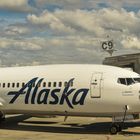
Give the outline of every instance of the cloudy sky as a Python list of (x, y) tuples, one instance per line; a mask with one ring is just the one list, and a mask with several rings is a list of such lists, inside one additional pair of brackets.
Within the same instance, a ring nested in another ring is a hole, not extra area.
[(0, 0), (0, 66), (8, 66), (31, 65), (47, 64), (74, 63), (102, 63), (102, 61), (108, 54), (101, 49), (101, 41), (106, 40), (107, 36), (114, 40), (116, 52), (113, 54), (116, 55), (127, 53), (140, 53), (140, 0)]

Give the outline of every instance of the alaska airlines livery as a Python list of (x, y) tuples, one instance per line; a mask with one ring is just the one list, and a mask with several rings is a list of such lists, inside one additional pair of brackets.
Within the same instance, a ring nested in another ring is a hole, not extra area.
[[(38, 66), (6, 68), (0, 68), (0, 100), (1, 122), (6, 114), (31, 114), (52, 115), (75, 116), (100, 117), (113, 117), (113, 122), (110, 128), (110, 133), (115, 134), (121, 130), (122, 126), (121, 124), (131, 116), (133, 120), (134, 119), (139, 118), (140, 106), (140, 77), (137, 73), (124, 69), (116, 67), (111, 66), (99, 65), (49, 65), (45, 66)], [(122, 118), (118, 121), (117, 120), (118, 118)]]

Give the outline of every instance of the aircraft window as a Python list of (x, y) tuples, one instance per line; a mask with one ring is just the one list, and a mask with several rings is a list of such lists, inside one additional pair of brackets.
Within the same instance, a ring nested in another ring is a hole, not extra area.
[(32, 87), (35, 87), (35, 81), (32, 85)]
[(10, 83), (8, 83), (7, 85), (8, 89), (10, 87)]
[(135, 83), (135, 81), (131, 78), (127, 78), (126, 77), (127, 85), (131, 85)]
[(73, 82), (70, 83), (71, 87), (73, 86)]
[(119, 78), (118, 81), (118, 83), (125, 85), (131, 85), (135, 83), (136, 82), (132, 79), (134, 78)]
[(15, 83), (12, 83), (12, 87), (14, 88), (15, 87)]
[(46, 82), (44, 82), (43, 85), (43, 87), (46, 87)]
[(17, 83), (17, 87), (19, 87), (19, 83)]
[(56, 87), (56, 82), (55, 83), (54, 81), (53, 86)]
[(51, 87), (51, 82), (48, 82), (48, 87)]
[(140, 78), (134, 78), (135, 83), (136, 82), (139, 82), (140, 84)]
[(68, 83), (66, 81), (64, 84), (65, 88), (66, 87)]
[[(66, 82), (65, 81), (64, 86), (67, 86), (68, 84), (68, 82)], [(70, 86), (72, 87), (73, 86), (73, 82), (70, 82)]]
[(37, 86), (40, 87), (41, 85), (41, 83), (38, 83)]
[(125, 78), (119, 78), (118, 81), (118, 83), (125, 85), (127, 85), (126, 80)]
[(63, 86), (62, 85), (62, 82), (59, 82), (59, 87)]
[(22, 87), (26, 86), (25, 85), (25, 83), (22, 83)]
[(3, 83), (3, 89), (5, 87), (5, 83)]

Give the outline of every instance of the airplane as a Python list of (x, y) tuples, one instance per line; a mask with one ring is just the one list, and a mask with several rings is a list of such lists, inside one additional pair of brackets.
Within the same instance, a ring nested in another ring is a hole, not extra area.
[(140, 75), (134, 72), (121, 68), (112, 66), (91, 64), (59, 64), (57, 65), (31, 66), (19, 67), (0, 68), (0, 119), (1, 123), (5, 118), (5, 115), (10, 114), (50, 115), (56, 115), (65, 116), (65, 121), (68, 116), (99, 117), (112, 117), (112, 124), (109, 130), (111, 134), (116, 134), (121, 131), (126, 120), (133, 119), (138, 119), (140, 111)]

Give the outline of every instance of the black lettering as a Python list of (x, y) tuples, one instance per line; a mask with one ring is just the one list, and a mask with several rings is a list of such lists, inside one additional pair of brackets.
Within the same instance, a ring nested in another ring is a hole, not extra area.
[(39, 104), (47, 104), (48, 97), (50, 90), (51, 89), (43, 89), (43, 91), (42, 89), (38, 95), (37, 100), (38, 105)]
[(60, 105), (63, 105), (65, 100), (66, 102), (67, 103), (69, 107), (73, 109), (73, 107), (70, 101), (69, 100), (68, 96), (76, 89), (70, 89), (69, 91), (69, 88), (72, 81), (73, 83), (74, 78), (70, 80), (69, 79), (69, 83), (68, 81), (66, 88), (65, 86), (60, 102)]
[(81, 89), (77, 90), (73, 97), (72, 102), (73, 105), (79, 105), (77, 104), (83, 105), (85, 100), (85, 98), (87, 94), (89, 89)]
[[(25, 85), (25, 86), (21, 88), (18, 92), (9, 92), (8, 95), (14, 95), (14, 96), (9, 103), (11, 104), (15, 102), (18, 97), (22, 94), (25, 94), (26, 92), (24, 90), (29, 87), (27, 86), (35, 82), (38, 78), (34, 78), (31, 80), (26, 84)], [(30, 89), (29, 88), (29, 90), (30, 90)]]
[(54, 89), (53, 91), (52, 89), (51, 96), (52, 98), (53, 96), (54, 101), (51, 101), (48, 103), (53, 104), (58, 104), (59, 100), (58, 95), (57, 97), (56, 93), (60, 92), (60, 89)]
[(60, 105), (63, 105), (64, 103), (65, 100), (66, 102), (67, 103), (69, 107), (73, 109), (73, 107), (70, 101), (69, 100), (68, 96), (76, 89), (69, 89), (71, 90), (67, 91), (67, 93), (63, 93), (60, 101)]
[(31, 104), (35, 104), (35, 98), (39, 87), (37, 86), (40, 85), (43, 80), (43, 78), (39, 80), (34, 89), (31, 100)]
[[(43, 80), (43, 78), (38, 80), (37, 84), (35, 85), (36, 80), (37, 82), (38, 77), (31, 79), (24, 87), (23, 87), (18, 91), (13, 91), (8, 93), (8, 95), (12, 95), (13, 97), (9, 103), (11, 104), (15, 102), (20, 95), (24, 95), (25, 93), (25, 104), (29, 104), (30, 98), (31, 100), (31, 104), (35, 104), (35, 101), (37, 101), (37, 104), (49, 104), (54, 105), (58, 104), (63, 105), (65, 103), (71, 108), (73, 109), (74, 107), (72, 106), (77, 105), (84, 105), (84, 102), (86, 97), (89, 90), (85, 88), (77, 90), (75, 93), (76, 94), (71, 94), (76, 90), (75, 88), (71, 88), (71, 82), (73, 82), (74, 78), (69, 80), (67, 84), (62, 93), (63, 94), (59, 96), (59, 94), (61, 90), (60, 88), (56, 89), (54, 89), (51, 91), (50, 98), (49, 97), (50, 89), (42, 89), (39, 93), (38, 92), (39, 86), (42, 82)], [(36, 86), (33, 88), (32, 84)], [(31, 96), (31, 94), (33, 90), (33, 94)], [(38, 93), (38, 95), (36, 94)]]
[(102, 45), (102, 49), (105, 50), (107, 49), (107, 44), (108, 46), (107, 42), (103, 42)]
[(31, 82), (33, 83), (29, 83), (27, 84), (28, 88), (25, 98), (25, 104), (29, 104), (29, 99), (31, 92), (31, 91), (33, 87), (32, 85), (35, 84), (35, 81)]

